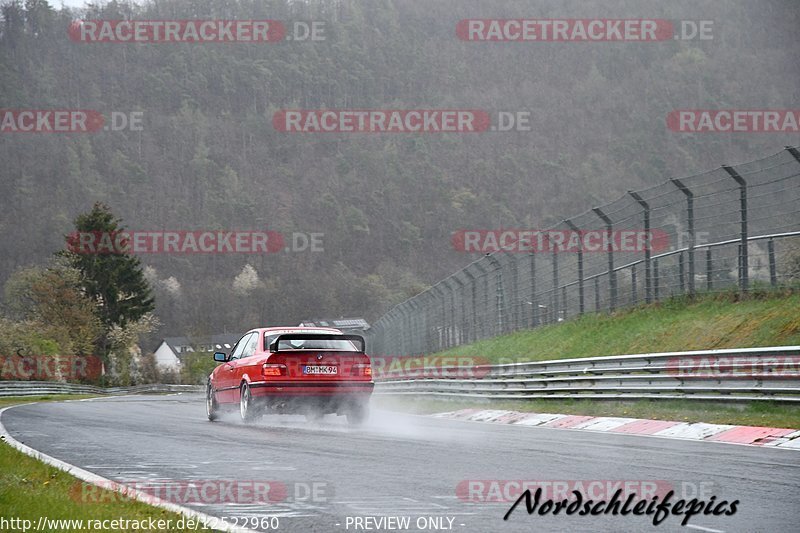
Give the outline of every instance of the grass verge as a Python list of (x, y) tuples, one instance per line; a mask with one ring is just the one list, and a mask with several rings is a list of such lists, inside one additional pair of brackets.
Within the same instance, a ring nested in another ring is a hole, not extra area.
[(659, 352), (788, 345), (800, 345), (800, 293), (788, 291), (757, 293), (741, 301), (736, 292), (702, 296), (696, 299), (678, 298), (610, 314), (591, 314), (561, 323), (492, 338), (453, 348), (435, 355), (483, 357), (494, 363), (502, 363)]
[[(83, 519), (84, 527), (62, 524), (58, 527), (52, 524), (44, 531), (88, 531), (87, 521), (123, 519), (143, 523), (149, 520), (171, 520), (171, 527), (154, 529), (147, 527), (136, 529), (134, 524), (128, 523), (128, 527), (105, 527), (110, 531), (148, 531), (155, 530), (167, 532), (194, 531), (194, 528), (176, 527), (183, 516), (139, 502), (125, 499), (113, 492), (100, 489), (92, 493), (92, 501), (86, 502), (81, 498), (83, 482), (67, 473), (32, 458), (4, 443), (0, 443), (0, 516), (7, 520), (12, 519), (30, 520), (32, 525), (29, 530), (36, 526), (41, 515), (52, 520)], [(79, 399), (91, 396), (60, 395), (56, 397), (21, 397), (0, 399), (0, 407), (37, 401)], [(22, 522), (17, 522), (19, 528), (10, 523), (12, 530), (21, 530)], [(197, 530), (210, 531), (203, 529), (201, 524)]]

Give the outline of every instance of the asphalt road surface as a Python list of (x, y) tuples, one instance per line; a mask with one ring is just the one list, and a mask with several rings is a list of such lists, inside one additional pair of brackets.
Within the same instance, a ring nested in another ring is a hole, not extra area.
[[(169, 499), (205, 513), (251, 524), (258, 518), (277, 517), (278, 531), (440, 531), (471, 532), (561, 531), (735, 531), (800, 532), (800, 452), (700, 442), (444, 420), (374, 410), (366, 426), (351, 430), (342, 417), (329, 416), (316, 424), (294, 416), (268, 416), (253, 426), (242, 425), (234, 415), (213, 423), (206, 420), (202, 395), (184, 395), (142, 396), (20, 406), (4, 412), (2, 422), (11, 435), (35, 449), (115, 481), (133, 483), (139, 488), (149, 484), (178, 487)], [(512, 502), (469, 502), (499, 484), (466, 485), (467, 480), (526, 480), (573, 483), (596, 481), (629, 481), (632, 487), (672, 486), (679, 497), (739, 501), (736, 514), (729, 516), (700, 515), (692, 517), (687, 528), (680, 525), (682, 517), (670, 516), (654, 527), (651, 516), (528, 515), (523, 502), (505, 522), (503, 518)], [(198, 497), (187, 490), (197, 484), (237, 482), (237, 495)], [(269, 503), (253, 503), (248, 487), (269, 495)], [(407, 517), (409, 522), (380, 522), (390, 517)], [(466, 486), (478, 492), (462, 492)]]

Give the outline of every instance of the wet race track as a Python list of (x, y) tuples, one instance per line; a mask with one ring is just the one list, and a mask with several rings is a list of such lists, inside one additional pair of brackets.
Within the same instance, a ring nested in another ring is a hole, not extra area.
[[(329, 416), (315, 424), (296, 416), (268, 416), (252, 426), (243, 425), (234, 414), (213, 423), (206, 420), (202, 396), (194, 393), (164, 396), (137, 396), (19, 406), (2, 413), (2, 423), (13, 437), (39, 451), (109, 479), (128, 484), (206, 514), (278, 531), (454, 531), (458, 532), (523, 531), (797, 531), (797, 502), (800, 497), (800, 455), (797, 451), (530, 427), (518, 427), (455, 421), (375, 410), (363, 428), (349, 428), (342, 417)], [(545, 490), (542, 501), (558, 491), (583, 487), (599, 498), (609, 499), (620, 482), (635, 490), (676, 491), (675, 499), (740, 500), (733, 516), (696, 515), (686, 528), (679, 525), (683, 517), (669, 516), (657, 527), (650, 516), (528, 514), (522, 502), (505, 522), (503, 518), (519, 494), (514, 481), (537, 481)], [(92, 492), (77, 484), (74, 496), (92, 505)]]

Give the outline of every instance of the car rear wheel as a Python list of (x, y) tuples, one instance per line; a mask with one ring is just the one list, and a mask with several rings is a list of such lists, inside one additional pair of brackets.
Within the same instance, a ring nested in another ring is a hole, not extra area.
[(207, 383), (206, 394), (206, 400), (207, 416), (210, 421), (213, 421), (217, 419), (219, 415), (219, 407), (214, 396), (212, 385), (210, 379)]
[(369, 410), (367, 405), (358, 404), (351, 407), (346, 414), (347, 420), (349, 425), (354, 427), (361, 426), (367, 419), (369, 415)]
[(246, 382), (243, 382), (240, 389), (240, 415), (243, 422), (250, 423), (256, 419), (256, 415), (249, 386)]

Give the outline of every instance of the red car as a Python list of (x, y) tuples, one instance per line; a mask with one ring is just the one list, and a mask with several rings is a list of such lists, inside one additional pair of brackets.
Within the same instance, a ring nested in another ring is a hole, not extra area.
[(345, 335), (336, 328), (261, 328), (248, 331), (234, 346), (230, 355), (220, 352), (214, 353), (214, 360), (220, 363), (209, 376), (206, 393), (208, 420), (216, 420), (221, 409), (238, 406), (242, 421), (250, 422), (264, 414), (273, 413), (305, 414), (308, 418), (314, 420), (330, 413), (346, 415), (349, 423), (355, 425), (362, 423), (368, 415), (368, 404), (374, 385), (370, 360), (366, 354), (363, 336)]

